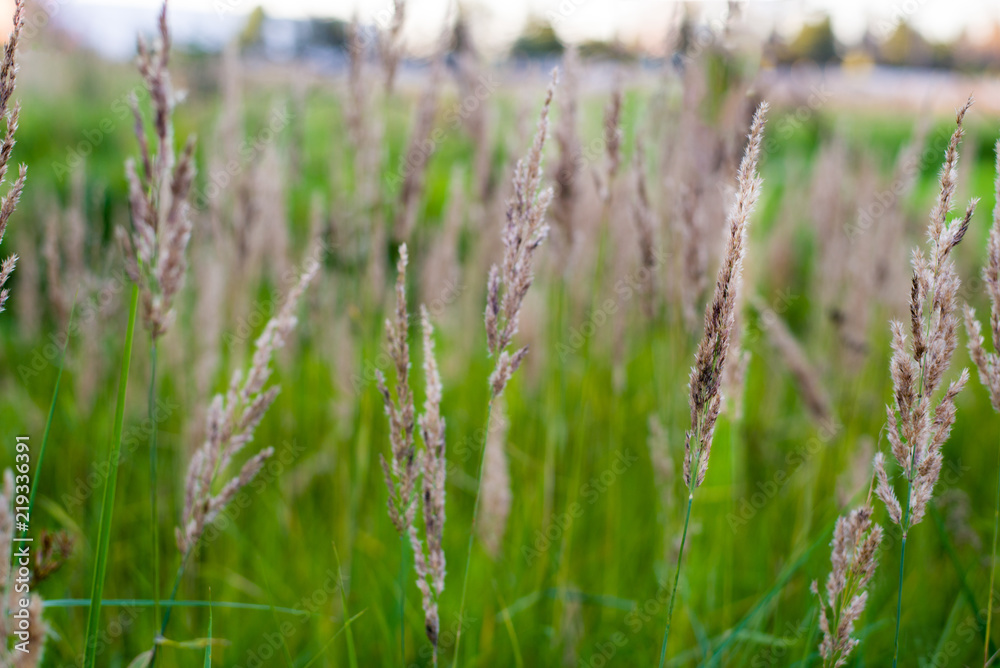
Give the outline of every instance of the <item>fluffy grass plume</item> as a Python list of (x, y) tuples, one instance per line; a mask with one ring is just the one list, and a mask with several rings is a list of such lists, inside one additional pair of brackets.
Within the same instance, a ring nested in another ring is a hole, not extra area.
[(286, 296), (279, 312), (269, 321), (256, 341), (253, 358), (245, 375), (239, 371), (234, 372), (226, 394), (217, 394), (210, 404), (207, 419), (205, 440), (192, 456), (186, 475), (184, 508), (182, 522), (175, 532), (178, 550), (184, 555), (190, 554), (202, 536), (206, 527), (212, 523), (238, 492), (251, 482), (274, 452), (273, 447), (266, 447), (251, 457), (232, 478), (227, 481), (218, 492), (213, 492), (217, 482), (233, 461), (252, 441), (254, 432), (280, 390), (277, 386), (266, 386), (272, 372), (271, 361), (276, 351), (284, 347), (298, 322), (296, 312), (300, 299), (318, 271), (319, 263), (312, 259), (306, 266)]
[[(16, 57), (20, 34), (24, 24), (25, 0), (16, 0), (13, 18), (13, 26), (4, 49), (3, 59), (0, 65), (0, 116), (5, 120), (6, 128), (3, 139), (0, 143), (0, 184), (4, 183), (15, 142), (20, 106), (19, 102), (10, 107), (13, 94), (15, 90), (18, 68)], [(0, 242), (1, 244), (10, 218), (16, 208), (25, 184), (27, 171), (26, 165), (22, 164), (19, 169), (19, 174), (0, 201)], [(9, 295), (9, 290), (4, 287), (14, 270), (19, 257), (14, 254), (0, 261), (0, 312), (2, 312)]]
[[(965, 319), (970, 357), (976, 366), (981, 384), (987, 389), (994, 411), (1000, 412), (1000, 141), (995, 145), (996, 163), (995, 191), (996, 203), (993, 212), (993, 222), (990, 230), (987, 247), (987, 263), (983, 270), (983, 278), (990, 301), (990, 330), (993, 352), (986, 349), (981, 325), (972, 307), (965, 305)], [(992, 601), (995, 581), (997, 543), (1000, 526), (1000, 461), (998, 461), (997, 497), (995, 502), (990, 574), (989, 596)], [(993, 606), (988, 606), (984, 647), (984, 664), (988, 661), (989, 645), (991, 630)]]
[(187, 264), (186, 253), (192, 229), (187, 198), (194, 179), (194, 137), (189, 137), (179, 160), (175, 154), (172, 117), (176, 96), (171, 85), (169, 73), (170, 35), (167, 20), (167, 3), (163, 4), (158, 23), (159, 33), (157, 42), (150, 46), (140, 37), (138, 49), (138, 67), (153, 104), (153, 119), (154, 149), (149, 144), (146, 126), (134, 95), (131, 101), (135, 123), (135, 132), (140, 148), (140, 165), (130, 158), (126, 163), (133, 228), (131, 235), (123, 238), (129, 251), (127, 258), (129, 272), (141, 288), (144, 323), (154, 340), (166, 332), (172, 318), (172, 302), (182, 286)]
[(960, 281), (950, 253), (966, 235), (977, 200), (970, 202), (963, 216), (948, 222), (947, 218), (952, 209), (957, 177), (958, 146), (964, 133), (962, 122), (973, 101), (971, 97), (957, 113), (955, 130), (948, 145), (940, 178), (940, 190), (928, 224), (928, 256), (918, 247), (912, 254), (913, 273), (909, 306), (910, 318), (910, 339), (908, 343), (904, 323), (892, 321), (892, 356), (890, 366), (895, 401), (887, 407), (887, 435), (893, 456), (903, 472), (907, 483), (904, 504), (898, 500), (885, 467), (885, 456), (881, 452), (876, 455), (874, 466), (878, 483), (875, 491), (885, 504), (892, 522), (899, 526), (902, 535), (894, 658), (895, 667), (898, 655), (905, 548), (909, 530), (922, 520), (940, 473), (943, 459), (941, 449), (948, 437), (956, 416), (955, 399), (968, 380), (967, 369), (949, 385), (938, 401), (934, 400), (958, 343), (956, 306)]
[(882, 527), (872, 522), (872, 509), (866, 505), (838, 518), (835, 527), (831, 556), (832, 569), (825, 584), (825, 598), (821, 595), (816, 581), (812, 581), (811, 590), (819, 598), (820, 610), (819, 626), (824, 635), (820, 645), (820, 654), (824, 661), (824, 668), (846, 666), (849, 656), (860, 641), (851, 636), (855, 623), (864, 611), (868, 596), (866, 588), (873, 576), (877, 566), (877, 554), (883, 535)]

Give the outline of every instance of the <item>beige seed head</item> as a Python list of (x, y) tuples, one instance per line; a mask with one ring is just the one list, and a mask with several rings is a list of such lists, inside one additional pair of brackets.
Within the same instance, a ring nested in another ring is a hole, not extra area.
[(485, 320), (489, 351), (496, 359), (494, 371), (489, 380), (493, 397), (499, 396), (527, 353), (527, 348), (523, 347), (511, 355), (507, 350), (518, 330), (521, 307), (534, 278), (532, 261), (535, 253), (547, 236), (549, 228), (545, 221), (545, 214), (553, 196), (552, 188), (541, 190), (543, 151), (548, 131), (548, 115), (557, 82), (557, 73), (554, 69), (547, 92), (535, 138), (526, 158), (518, 162), (513, 175), (513, 193), (507, 204), (506, 222), (502, 234), (504, 249), (502, 266), (492, 266), (489, 277)]
[(726, 251), (718, 273), (714, 295), (705, 312), (704, 335), (698, 347), (689, 381), (691, 426), (687, 433), (685, 447), (684, 476), (687, 486), (692, 490), (702, 484), (707, 470), (715, 424), (721, 409), (721, 385), (736, 317), (737, 294), (739, 290), (750, 215), (759, 197), (761, 180), (757, 173), (767, 105), (762, 102), (753, 118), (744, 155), (739, 168), (737, 197), (729, 214), (727, 224), (728, 230)]

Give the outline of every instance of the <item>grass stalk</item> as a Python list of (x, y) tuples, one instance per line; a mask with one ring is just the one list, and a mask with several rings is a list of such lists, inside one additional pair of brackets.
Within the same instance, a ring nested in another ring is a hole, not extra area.
[(69, 339), (69, 334), (71, 330), (75, 312), (76, 299), (74, 299), (67, 323), (66, 332), (59, 361), (56, 379), (55, 383), (38, 456), (35, 463), (35, 470), (29, 495), (28, 512), (29, 518), (31, 515), (40, 481), (41, 469), (50, 435), (64, 368)]
[(693, 488), (689, 494), (682, 536), (682, 540), (680, 546), (670, 600), (668, 608), (668, 617), (661, 648), (659, 667), (663, 668), (666, 660), (666, 654), (677, 590), (682, 563), (684, 549), (686, 542), (693, 501)]
[(988, 594), (987, 617), (985, 630), (984, 649), (984, 666), (986, 666), (989, 660), (989, 647), (991, 636), (991, 631), (993, 604), (993, 596), (995, 580), (998, 528), (1000, 528), (1000, 448), (998, 448), (997, 487), (996, 494), (992, 548), (990, 575), (990, 582)]
[[(903, 522), (903, 530), (901, 542), (901, 550), (899, 566), (899, 583), (897, 601), (896, 620), (894, 644), (893, 668), (896, 668), (898, 657), (902, 594), (904, 570), (905, 551), (907, 539), (910, 510), (910, 500), (913, 482), (911, 476), (908, 483), (906, 499), (905, 514)], [(911, 449), (911, 461), (916, 458)]]
[(338, 581), (338, 588), (340, 592), (341, 601), (343, 609), (343, 615), (348, 621), (344, 628), (347, 634), (347, 644), (349, 663), (350, 668), (357, 668), (357, 656), (354, 641), (353, 632), (349, 627), (350, 621), (347, 596), (341, 563), (336, 545), (334, 545), (334, 552), (337, 565)]
[(465, 604), (467, 595), (469, 575), (477, 519), (480, 505), (481, 487), (485, 457), (485, 449), (490, 430), (492, 411), (495, 398), (492, 393), (488, 405), (484, 432), (480, 450), (476, 490), (472, 523), (469, 533), (465, 568), (459, 613), (458, 626), (456, 631), (455, 646), (452, 668), (457, 668), (459, 654), (461, 633), (463, 625)]
[(152, 338), (150, 347), (151, 373), (148, 398), (148, 416), (150, 427), (150, 445), (149, 452), (150, 486), (151, 530), (153, 557), (153, 589), (154, 611), (154, 624), (158, 626), (160, 622), (160, 597), (159, 593), (160, 579), (160, 557), (158, 523), (159, 519), (158, 504), (158, 478), (157, 425), (155, 417), (156, 407), (156, 388), (157, 352), (156, 338)]
[[(183, 556), (175, 576), (170, 595), (166, 602), (161, 604), (165, 609), (157, 638), (155, 638), (149, 663), (147, 668), (154, 668), (158, 654), (159, 640), (164, 636), (170, 620), (171, 614), (179, 588), (188, 561), (195, 548), (194, 544)], [(271, 606), (265, 606), (270, 609)]]
[(108, 476), (106, 481), (99, 525), (99, 532), (88, 616), (84, 667), (93, 668), (96, 664), (96, 652), (98, 642), (101, 606), (106, 575), (118, 471), (122, 439), (128, 379), (139, 296), (139, 285), (133, 285), (130, 303), (127, 329), (120, 376), (117, 393), (115, 419), (108, 463)]
[[(210, 603), (209, 608), (208, 630), (207, 637), (209, 642), (207, 643), (204, 664), (204, 668), (211, 668), (212, 658), (213, 621), (212, 616), (212, 607)], [(157, 609), (159, 605), (158, 600), (156, 603)]]
[(400, 559), (399, 582), (400, 597), (399, 606), (399, 622), (401, 661), (400, 665), (405, 667), (406, 663), (405, 638), (405, 610), (406, 588), (406, 545), (407, 541), (405, 536), (401, 534), (399, 537), (400, 547)]

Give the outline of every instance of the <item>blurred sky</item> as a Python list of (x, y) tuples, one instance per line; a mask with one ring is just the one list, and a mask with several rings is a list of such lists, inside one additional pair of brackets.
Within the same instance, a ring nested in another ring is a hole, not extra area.
[[(856, 40), (870, 24), (878, 35), (887, 35), (904, 18), (931, 40), (951, 40), (965, 30), (974, 38), (985, 37), (1000, 18), (1000, 0), (752, 0), (741, 2), (748, 26), (765, 36), (774, 28), (791, 35), (804, 23), (830, 14), (838, 37), (847, 42)], [(500, 47), (515, 39), (531, 15), (550, 19), (562, 37), (571, 40), (620, 37), (627, 42), (637, 40), (651, 46), (661, 44), (668, 26), (679, 18), (678, 3), (672, 0), (461, 0), (461, 4), (469, 10), (486, 47)], [(243, 18), (256, 7), (261, 5), (270, 16), (296, 18), (311, 16), (349, 18), (356, 12), (365, 21), (385, 21), (390, 14), (393, 0), (170, 0), (175, 25), (182, 34), (193, 30), (203, 42), (212, 42), (238, 30)], [(61, 27), (85, 35), (85, 41), (96, 43), (108, 52), (133, 49), (135, 29), (145, 23), (160, 5), (160, 0), (40, 0)], [(452, 0), (407, 0), (406, 37), (414, 46), (430, 42), (438, 32)], [(711, 0), (690, 3), (709, 21), (725, 15), (725, 3)]]

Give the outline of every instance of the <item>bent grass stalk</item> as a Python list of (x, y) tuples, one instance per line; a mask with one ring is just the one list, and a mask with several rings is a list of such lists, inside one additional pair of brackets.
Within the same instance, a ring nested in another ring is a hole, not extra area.
[(669, 604), (667, 624), (661, 648), (660, 663), (660, 668), (664, 667), (666, 656), (666, 652), (672, 621), (672, 617), (674, 608), (682, 561), (693, 501), (693, 491), (690, 491), (686, 511), (681, 543), (678, 556), (678, 560)]
[(725, 249), (718, 272), (714, 293), (705, 310), (703, 337), (698, 345), (689, 381), (690, 427), (686, 435), (683, 476), (689, 492), (684, 525), (659, 661), (660, 668), (665, 665), (673, 614), (695, 490), (703, 484), (708, 466), (716, 422), (723, 406), (721, 390), (732, 333), (736, 326), (737, 296), (742, 278), (742, 266), (746, 248), (749, 219), (759, 197), (762, 181), (757, 171), (768, 103), (761, 103), (753, 117), (745, 151), (739, 167), (737, 196), (727, 216), (726, 227), (728, 231)]
[(488, 280), (486, 309), (484, 318), (489, 352), (495, 360), (494, 370), (489, 378), (490, 396), (487, 408), (486, 423), (480, 450), (472, 525), (469, 535), (453, 664), (457, 668), (473, 544), (480, 505), (486, 445), (489, 434), (493, 407), (528, 352), (527, 345), (511, 354), (508, 349), (517, 333), (521, 307), (534, 279), (532, 260), (535, 253), (547, 237), (549, 228), (544, 218), (554, 195), (551, 188), (542, 188), (542, 170), (543, 152), (548, 132), (548, 116), (558, 79), (558, 70), (553, 70), (533, 142), (526, 157), (518, 161), (512, 179), (513, 193), (507, 202), (506, 222), (501, 234), (504, 250), (502, 263), (491, 267)]
[(74, 298), (67, 323), (66, 334), (63, 344), (55, 383), (40, 448), (35, 464), (35, 470), (29, 495), (28, 512), (30, 518), (32, 512), (40, 479), (41, 468), (50, 435), (64, 368), (69, 339), (69, 332), (71, 331), (75, 310), (76, 299)]
[(158, 625), (160, 620), (160, 598), (159, 594), (160, 580), (160, 562), (158, 530), (159, 523), (158, 502), (158, 476), (157, 429), (155, 417), (156, 403), (156, 386), (157, 348), (156, 339), (152, 337), (150, 350), (151, 366), (151, 373), (148, 398), (148, 417), (150, 425), (150, 447), (149, 451), (151, 526), (153, 557), (153, 577), (154, 625)]
[(106, 481), (99, 526), (99, 532), (93, 578), (91, 599), (88, 616), (84, 667), (94, 668), (96, 659), (103, 591), (106, 575), (118, 471), (121, 447), (128, 379), (139, 296), (139, 284), (133, 284), (123, 358), (117, 394), (115, 420), (108, 462), (108, 476)]
[(984, 649), (984, 666), (989, 662), (989, 646), (991, 638), (991, 630), (993, 603), (993, 596), (995, 580), (998, 528), (1000, 528), (1000, 448), (998, 448), (997, 488), (992, 545), (992, 550), (990, 574), (990, 582), (988, 594), (987, 617), (985, 630)]
[[(659, 667), (663, 668), (666, 660), (666, 652), (672, 623), (672, 619), (683, 558), (683, 554), (686, 542), (694, 496), (696, 476), (692, 476), (688, 488), (689, 494), (678, 557), (668, 610), (667, 622), (661, 648)], [(700, 419), (694, 433), (694, 442), (700, 442)], [(696, 459), (700, 459), (700, 453)]]
[(486, 442), (488, 438), (492, 413), (495, 397), (491, 394), (487, 409), (484, 434), (480, 448), (477, 481), (477, 489), (474, 504), (472, 524), (470, 528), (467, 545), (466, 560), (459, 613), (459, 621), (456, 631), (456, 637), (452, 668), (457, 668), (458, 663), (461, 634), (463, 623), (473, 545), (476, 532), (476, 525), (480, 506), (481, 486), (485, 456)]

